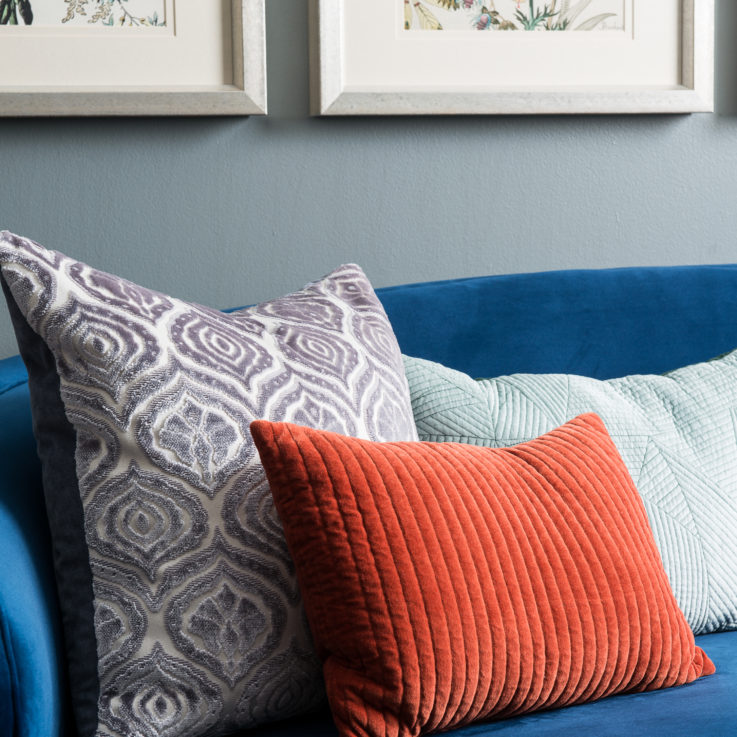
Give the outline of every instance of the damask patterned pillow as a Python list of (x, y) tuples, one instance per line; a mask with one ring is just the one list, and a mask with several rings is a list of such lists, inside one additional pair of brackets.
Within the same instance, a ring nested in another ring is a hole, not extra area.
[(261, 464), (247, 428), (254, 418), (282, 420), (377, 440), (416, 439), (399, 348), (385, 314), (360, 268), (348, 264), (292, 295), (230, 314), (179, 301), (94, 269), (8, 232), (0, 235), (0, 273), (22, 353), (29, 370), (35, 428), (42, 464), (79, 737), (140, 735), (147, 737), (216, 735), (304, 711), (323, 699), (320, 675), (291, 563)]

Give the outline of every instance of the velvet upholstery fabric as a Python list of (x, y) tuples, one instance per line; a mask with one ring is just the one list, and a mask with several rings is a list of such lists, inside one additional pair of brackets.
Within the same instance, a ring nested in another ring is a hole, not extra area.
[(714, 665), (698, 647), (670, 589), (639, 495), (600, 418), (588, 413), (539, 438), (512, 448), (495, 449), (452, 443), (376, 443), (283, 423), (254, 422), (250, 427), (266, 471), (294, 562), (324, 673), (329, 701), (341, 737), (404, 737), (453, 728), (476, 721), (581, 703), (619, 692), (642, 691), (684, 684), (714, 672)]
[(0, 394), (4, 393), (13, 388), (27, 383), (28, 377), (26, 368), (20, 355), (16, 355), (5, 359), (0, 360)]
[(1, 733), (21, 737), (57, 737), (62, 734), (67, 710), (67, 695), (58, 603), (55, 584), (50, 566), (51, 555), (38, 460), (32, 430), (27, 383), (17, 383), (24, 373), (16, 358), (0, 361), (0, 440), (4, 461), (0, 482), (0, 561), (3, 569), (0, 578), (0, 626), (6, 661), (0, 665), (0, 684), (8, 677), (9, 693), (0, 693), (0, 711), (12, 708), (15, 731)]
[(638, 373), (655, 374), (702, 361), (733, 349), (737, 344), (737, 265), (716, 265), (560, 271), (472, 278), (399, 286), (377, 290), (404, 354), (436, 361), (477, 378), (522, 373), (573, 373), (602, 379)]
[(5, 735), (11, 735), (14, 733), (15, 721), (13, 699), (14, 693), (13, 684), (10, 671), (11, 663), (8, 650), (5, 645), (5, 640), (9, 634), (4, 631), (2, 619), (0, 619), (0, 734)]

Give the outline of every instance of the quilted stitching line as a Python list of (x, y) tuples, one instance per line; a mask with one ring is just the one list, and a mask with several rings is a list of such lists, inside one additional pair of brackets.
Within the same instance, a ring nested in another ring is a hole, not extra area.
[[(373, 456), (364, 457), (372, 466), (381, 480), (382, 490), (391, 504), (397, 526), (401, 528), (400, 519), (400, 515), (396, 507), (393, 497), (387, 493), (387, 480), (384, 473), (379, 469)], [(418, 588), (423, 595), (422, 599), (425, 621), (430, 621), (429, 614), (428, 603), (421, 582), (421, 577), (414, 560), (410, 554), (406, 542), (403, 549), (411, 563), (415, 579)], [(384, 532), (385, 538), (385, 542), (388, 543), (388, 535), (383, 516), (375, 503), (372, 508), (377, 517), (381, 522), (381, 526)], [(450, 639), (450, 623), (446, 612), (444, 612), (445, 616), (445, 632), (448, 639)], [(416, 730), (418, 727), (418, 720), (420, 715), (416, 714), (413, 723), (409, 725), (411, 729)], [(420, 703), (424, 702), (422, 695), (422, 691), (425, 684), (424, 680), (420, 681)], [(385, 588), (382, 585), (382, 592), (386, 602), (389, 598)], [(399, 640), (394, 630), (397, 651), (400, 651)], [(388, 444), (385, 448), (388, 453), (392, 452), (393, 444)], [(404, 680), (403, 687), (407, 690), (406, 674), (403, 671), (403, 676)], [(351, 448), (349, 449), (353, 456), (358, 461), (355, 450)], [(391, 470), (395, 480), (398, 480), (396, 476), (394, 467), (392, 465)], [(407, 613), (410, 620), (413, 618), (408, 606)], [(355, 492), (355, 488), (352, 478), (350, 478), (351, 487)], [(396, 569), (396, 576), (401, 579), (402, 577), (398, 569)], [(402, 714), (397, 714), (397, 718), (401, 723), (402, 719)], [(419, 653), (415, 650), (416, 657), (419, 665)], [(418, 473), (424, 474), (423, 469), (417, 469)], [(374, 546), (369, 542), (373, 554)], [(444, 559), (441, 563), (445, 566)], [(360, 463), (362, 470), (364, 465)], [(395, 624), (392, 618), (392, 626)]]
[[(466, 697), (467, 692), (472, 686), (471, 679), (467, 677), (467, 669), (464, 663), (466, 673), (464, 691), (458, 699), (453, 715), (446, 714), (447, 703), (436, 703), (433, 712), (438, 712), (435, 716), (431, 716), (428, 722), (435, 729), (447, 728), (454, 721)], [(444, 488), (443, 483), (434, 467), (421, 467), (405, 454), (401, 453), (398, 445), (392, 444), (385, 447), (387, 454), (391, 454), (397, 459), (401, 458), (404, 464), (411, 462), (417, 473), (423, 477), (431, 489), (433, 489), (431, 478), (435, 478), (440, 488)], [(436, 499), (435, 494), (431, 492), (428, 500), (415, 482), (414, 490), (422, 503), (427, 518), (432, 522), (433, 518), (440, 515), (433, 515), (428, 505), (428, 501)], [(444, 608), (443, 613), (448, 644), (452, 642), (453, 623), (450, 618), (450, 613)], [(423, 538), (429, 533), (433, 535), (433, 542), (440, 551), (444, 548), (435, 526), (431, 524), (430, 531), (419, 531)], [(460, 601), (458, 588), (453, 586), (453, 597), (455, 601), (455, 609), (459, 616), (464, 607)], [(441, 560), (436, 561), (436, 565), (442, 565), (448, 578), (454, 580), (444, 555)], [(422, 579), (406, 544), (405, 549), (412, 563), (418, 582)], [(463, 528), (456, 510), (452, 509), (454, 518), (459, 528)], [(423, 594), (423, 602), (427, 613), (427, 604), (423, 585), (418, 586)], [(395, 515), (399, 518), (393, 496), (389, 496)], [(476, 635), (477, 645), (479, 638), (475, 619), (473, 625)], [(392, 463), (391, 469), (394, 479), (399, 481)], [(457, 554), (455, 559), (459, 568), (463, 567)], [(446, 523), (444, 529), (450, 533), (449, 527)], [(380, 473), (383, 481), (384, 474)], [(419, 726), (414, 723), (413, 728)], [(421, 686), (425, 685), (423, 679)]]
[[(351, 546), (351, 555), (354, 569), (358, 574), (357, 578), (360, 584), (363, 597), (364, 611), (368, 612), (368, 619), (370, 623), (374, 640), (377, 641), (377, 626), (368, 604), (369, 598), (367, 594), (366, 582), (365, 578), (367, 574), (363, 567), (359, 566), (353, 549)], [(310, 444), (312, 448), (320, 457), (324, 468), (334, 488), (335, 488), (335, 478), (330, 472), (330, 466), (321, 450), (311, 440)], [(322, 518), (322, 530), (326, 530), (324, 511), (318, 502), (313, 488), (310, 484), (311, 502)], [(293, 430), (289, 428), (290, 437), (301, 457), (304, 467), (308, 466), (307, 460), (300, 445), (294, 437)], [(343, 533), (345, 537), (347, 527), (344, 513), (339, 507), (340, 517), (343, 527)], [(386, 690), (382, 688), (382, 708), (385, 704)], [(330, 538), (324, 534), (325, 543), (330, 546)], [(380, 659), (381, 667), (384, 671), (384, 662)], [(394, 632), (395, 644), (397, 641), (396, 632)], [(353, 490), (352, 480), (348, 480)], [(381, 677), (386, 678), (385, 670)]]

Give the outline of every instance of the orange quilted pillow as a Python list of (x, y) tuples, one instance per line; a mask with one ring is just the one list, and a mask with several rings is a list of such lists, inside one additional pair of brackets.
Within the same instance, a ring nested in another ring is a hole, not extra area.
[(624, 691), (643, 691), (687, 683), (715, 671), (712, 663), (695, 642), (670, 589), (640, 498), (622, 461), (600, 418), (586, 414), (535, 440), (511, 448), (493, 449), (450, 443), (377, 443), (282, 423), (256, 422), (251, 425), (293, 556), (315, 642), (322, 660), (331, 709), (342, 737), (406, 737), (469, 723), (583, 702)]

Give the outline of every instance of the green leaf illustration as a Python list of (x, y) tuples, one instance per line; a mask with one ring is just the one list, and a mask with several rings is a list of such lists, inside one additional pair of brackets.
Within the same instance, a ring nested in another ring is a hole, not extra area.
[(595, 27), (608, 18), (616, 16), (616, 13), (603, 13), (598, 15), (591, 18), (577, 26), (575, 30), (580, 31), (584, 31), (593, 30)]

